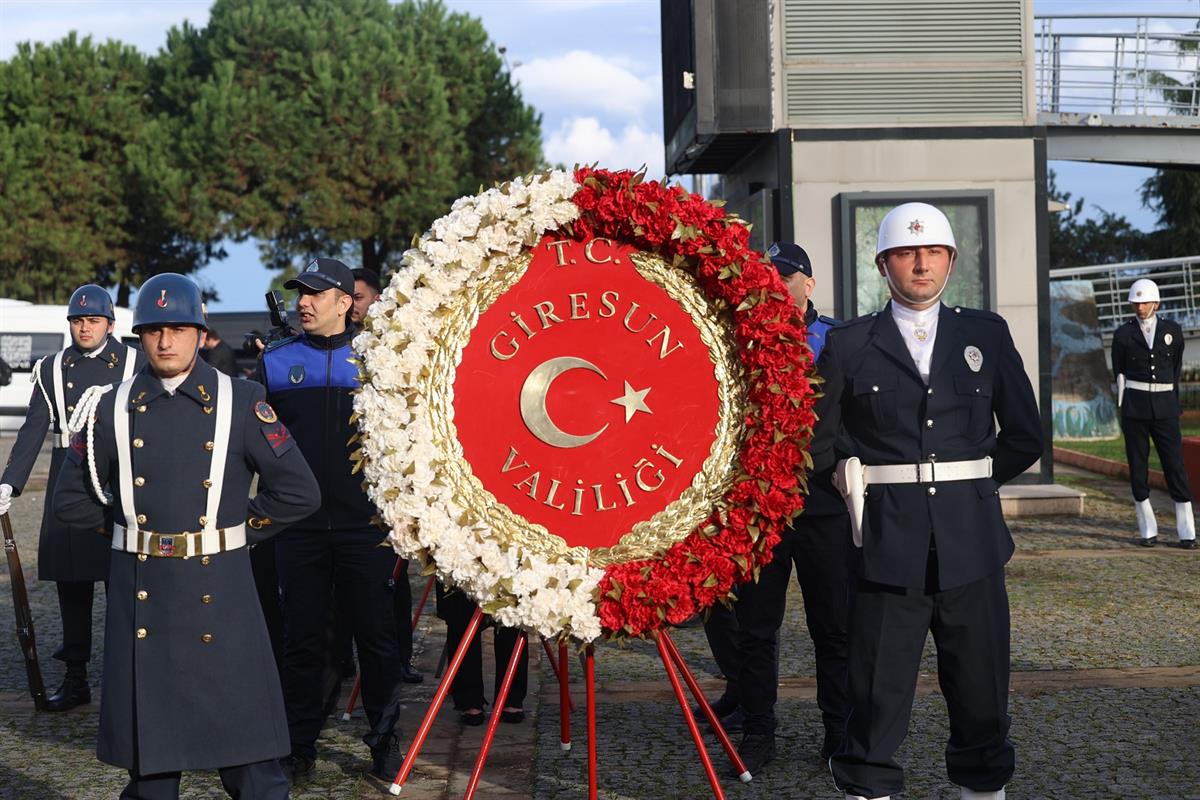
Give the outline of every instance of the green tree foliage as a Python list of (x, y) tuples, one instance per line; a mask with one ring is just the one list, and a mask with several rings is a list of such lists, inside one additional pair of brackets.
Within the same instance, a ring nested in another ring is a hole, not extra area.
[(63, 302), (78, 284), (92, 281), (120, 287), (118, 302), (126, 304), (130, 288), (158, 271), (192, 271), (214, 253), (210, 237), (191, 235), (206, 227), (188, 205), (192, 179), (174, 163), (171, 124), (154, 112), (147, 59), (132, 47), (110, 41), (100, 45), (73, 35), (50, 45), (20, 44), (12, 60), (0, 64), (0, 294), (43, 302)]
[(187, 125), (180, 148), (191, 163), (206, 171), (207, 198), (224, 212), (223, 232), (236, 238), (256, 237), (264, 241), (268, 263), (278, 268), (314, 255), (340, 254), (378, 271), (395, 262), (414, 236), (445, 212), (454, 199), (483, 185), (527, 171), (541, 164), (540, 117), (521, 100), (480, 22), (464, 14), (449, 14), (440, 3), (408, 0), (392, 6), (385, 0), (216, 0), (205, 29), (174, 28), (157, 67), (164, 104)]
[(1049, 214), (1050, 268), (1083, 266), (1140, 260), (1149, 257), (1151, 243), (1148, 235), (1136, 229), (1122, 216), (1097, 208), (1099, 220), (1083, 218), (1085, 198), (1072, 199), (1072, 194), (1057, 188), (1055, 172), (1051, 170), (1048, 175), (1048, 196), (1068, 206), (1064, 211)]

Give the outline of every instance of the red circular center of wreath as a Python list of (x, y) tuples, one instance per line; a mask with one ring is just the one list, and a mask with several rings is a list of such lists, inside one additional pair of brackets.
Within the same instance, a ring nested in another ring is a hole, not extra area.
[(635, 249), (602, 237), (578, 241), (547, 235), (533, 248), (532, 259), (522, 278), (480, 315), (454, 378), (454, 419), (465, 458), (484, 487), (511, 510), (564, 539), (569, 546), (613, 547), (633, 526), (668, 507), (692, 483), (712, 448), (718, 417), (718, 389), (710, 353), (688, 313), (663, 288), (642, 275), (634, 265)]

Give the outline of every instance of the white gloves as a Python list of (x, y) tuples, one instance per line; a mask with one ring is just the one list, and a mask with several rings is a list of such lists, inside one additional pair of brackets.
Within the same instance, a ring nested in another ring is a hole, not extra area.
[(0, 484), (0, 514), (4, 514), (8, 512), (11, 506), (12, 502), (13, 487), (8, 484)]

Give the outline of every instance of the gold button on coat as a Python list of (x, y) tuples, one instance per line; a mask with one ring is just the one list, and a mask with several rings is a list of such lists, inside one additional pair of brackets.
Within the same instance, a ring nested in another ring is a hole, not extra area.
[(201, 564), (206, 566), (209, 565), (210, 561), (210, 557), (208, 556), (203, 556), (201, 559)]
[(133, 481), (135, 486), (140, 487), (145, 484), (145, 478), (142, 476), (137, 476)]
[(132, 441), (133, 446), (136, 448), (142, 448), (144, 444), (143, 439), (139, 438), (134, 438)]
[(138, 628), (136, 632), (137, 639), (144, 639), (148, 636), (148, 632), (146, 628)]
[(204, 594), (206, 595), (202, 595), (201, 600), (202, 603), (207, 604), (211, 603), (212, 596), (208, 594)]
[(213, 635), (208, 633), (204, 633), (201, 637), (202, 642), (206, 643), (211, 643), (213, 640)]
[(136, 595), (138, 600), (146, 600), (148, 597), (148, 592), (145, 590), (139, 590)]
[(202, 484), (203, 488), (208, 489), (212, 488), (212, 481), (208, 479), (203, 479)]
[(145, 514), (140, 514), (135, 518), (139, 524), (144, 524), (147, 522), (147, 518)]
[(199, 519), (199, 523), (202, 527), (206, 525), (208, 521), (206, 516), (200, 516)]
[(68, 382), (66, 385), (68, 389), (72, 389), (75, 387), (74, 386), (73, 382)]
[(136, 410), (140, 413), (145, 413), (147, 409), (148, 408), (144, 405), (139, 405)]
[(148, 557), (145, 553), (141, 553), (139, 554), (138, 555), (138, 560), (142, 562), (143, 562), (147, 561)]
[(213, 441), (207, 441), (204, 446), (205, 451), (211, 451), (214, 449), (215, 445)]

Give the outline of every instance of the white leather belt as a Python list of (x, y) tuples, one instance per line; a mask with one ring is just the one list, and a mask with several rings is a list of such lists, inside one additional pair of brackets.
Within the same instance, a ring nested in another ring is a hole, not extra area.
[(1125, 380), (1125, 389), (1132, 389), (1150, 392), (1166, 392), (1175, 390), (1175, 384), (1171, 383), (1153, 383), (1131, 380)]
[(927, 483), (978, 479), (992, 476), (992, 458), (986, 457), (981, 459), (966, 461), (943, 462), (925, 461), (917, 463), (890, 465), (864, 466), (864, 483), (868, 485), (875, 484), (894, 484)]
[(157, 533), (142, 529), (129, 536), (126, 528), (119, 524), (113, 524), (112, 549), (132, 553), (138, 553), (153, 557), (187, 558), (197, 556), (212, 555), (246, 546), (245, 523), (234, 527), (173, 534)]

